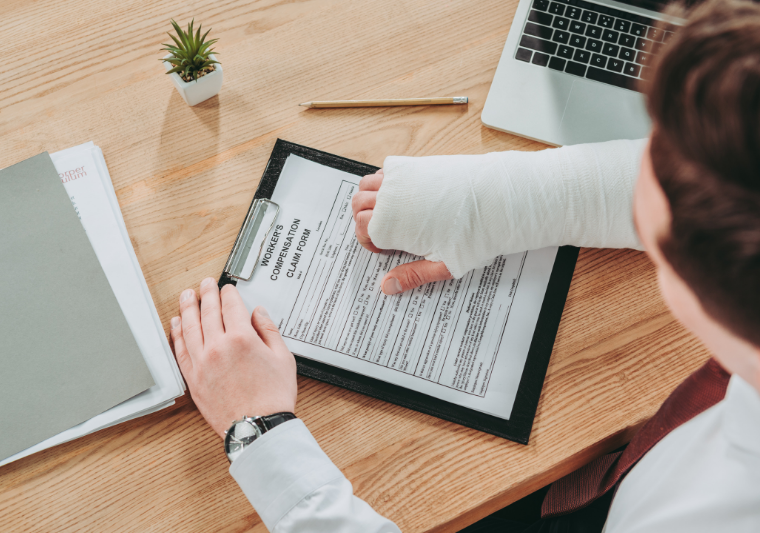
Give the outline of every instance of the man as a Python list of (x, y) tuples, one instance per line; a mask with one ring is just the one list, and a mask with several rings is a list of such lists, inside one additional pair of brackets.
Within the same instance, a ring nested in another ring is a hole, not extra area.
[[(487, 264), (496, 255), (556, 244), (644, 248), (656, 266), (663, 297), (676, 317), (708, 346), (716, 358), (681, 385), (622, 453), (606, 456), (551, 486), (543, 506), (545, 519), (525, 531), (599, 531), (588, 516), (590, 508), (606, 533), (658, 532), (760, 532), (760, 6), (728, 0), (699, 7), (660, 55), (648, 90), (648, 105), (654, 126), (650, 142), (621, 141), (528, 153), (511, 152), (473, 156), (386, 159), (384, 171), (364, 179), (353, 203), (358, 239), (369, 249), (396, 248), (422, 255), (426, 260), (393, 269), (383, 281), (383, 291), (390, 294)], [(172, 318), (172, 335), (177, 359), (199, 410), (219, 436), (243, 416), (295, 411), (296, 395), (295, 362), (265, 310), (258, 307), (250, 318), (235, 288), (226, 285), (220, 293), (211, 277), (201, 284), (201, 307), (190, 288), (180, 298), (181, 317)], [(295, 418), (265, 432), (236, 457), (229, 469), (271, 532), (398, 532), (398, 528), (352, 494), (351, 485), (320, 449), (302, 422)]]

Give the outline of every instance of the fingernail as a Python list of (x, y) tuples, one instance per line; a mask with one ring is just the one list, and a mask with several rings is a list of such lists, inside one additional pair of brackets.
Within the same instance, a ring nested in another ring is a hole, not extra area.
[(211, 277), (208, 277), (203, 280), (200, 285), (204, 288), (210, 285), (215, 283), (215, 279)]
[(193, 292), (192, 289), (186, 289), (181, 295), (180, 299), (180, 303), (182, 303), (187, 300), (193, 296)]
[(265, 308), (261, 306), (260, 306), (256, 308), (256, 312), (263, 317), (271, 320), (270, 316)]
[(382, 288), (384, 293), (388, 295), (393, 295), (402, 292), (402, 288), (397, 278), (392, 277), (385, 281)]
[(180, 318), (175, 316), (171, 320), (171, 327), (172, 329), (176, 329), (180, 324)]

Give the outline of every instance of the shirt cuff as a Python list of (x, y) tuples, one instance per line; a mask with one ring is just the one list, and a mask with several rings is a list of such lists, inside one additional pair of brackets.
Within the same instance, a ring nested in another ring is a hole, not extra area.
[(302, 500), (325, 485), (344, 476), (322, 450), (305, 425), (300, 419), (294, 419), (277, 426), (252, 443), (231, 465), (229, 471), (261, 518), (267, 528), (272, 532), (279, 521)]

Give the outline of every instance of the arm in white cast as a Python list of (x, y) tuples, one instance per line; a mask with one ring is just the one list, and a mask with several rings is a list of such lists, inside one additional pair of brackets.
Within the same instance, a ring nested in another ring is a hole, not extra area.
[(394, 523), (375, 512), (367, 503), (353, 495), (352, 485), (323, 452), (302, 421), (295, 419), (278, 426), (252, 443), (230, 466), (230, 472), (271, 533), (399, 533), (399, 529)]
[(470, 270), (488, 265), (496, 256), (557, 245), (643, 249), (635, 232), (632, 212), (633, 192), (646, 139), (634, 141), (623, 140), (572, 146), (535, 152), (498, 152), (481, 155), (465, 155), (418, 157), (387, 157), (384, 163), (384, 175), (368, 230), (373, 243), (381, 249), (399, 249), (436, 261), (443, 261), (456, 279)]

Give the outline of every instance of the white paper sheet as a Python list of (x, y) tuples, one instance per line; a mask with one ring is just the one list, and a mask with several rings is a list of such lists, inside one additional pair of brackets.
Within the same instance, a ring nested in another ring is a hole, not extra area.
[(100, 149), (91, 142), (52, 154), (51, 157), (61, 178), (119, 303), (156, 384), (146, 391), (82, 423), (0, 462), (0, 466), (39, 451), (136, 417), (151, 413), (174, 404), (174, 399), (182, 395), (185, 387), (162, 327), (160, 320), (126, 230), (116, 196)]
[(505, 419), (509, 419), (557, 251), (556, 247), (499, 257), (492, 266), (471, 272), (461, 279), (434, 283), (391, 297), (380, 292), (380, 281), (392, 267), (421, 258), (403, 252), (371, 253), (357, 244), (350, 200), (358, 188), (359, 177), (290, 154), (271, 199), (280, 205), (279, 216), (251, 281), (236, 284), (249, 310), (263, 304), (278, 325), (288, 347), (296, 354), (389, 382)]

